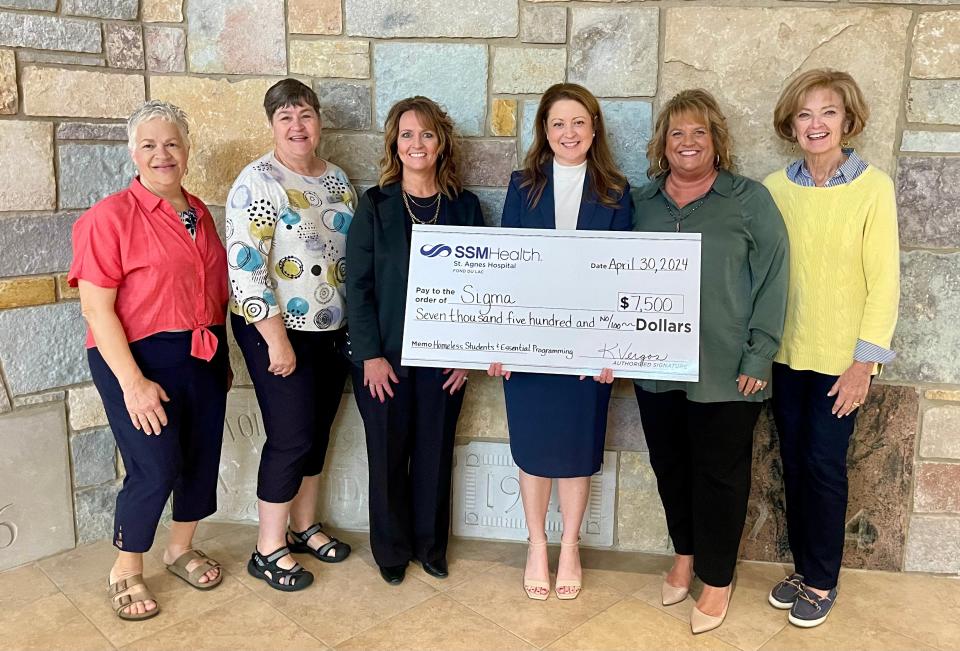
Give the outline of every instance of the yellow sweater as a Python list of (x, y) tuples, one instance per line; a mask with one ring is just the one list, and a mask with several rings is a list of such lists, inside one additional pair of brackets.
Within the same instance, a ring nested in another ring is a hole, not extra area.
[(798, 370), (810, 370), (829, 375), (840, 375), (850, 366), (858, 338), (889, 349), (897, 319), (899, 298), (899, 245), (894, 187), (890, 176), (871, 165), (851, 183), (827, 188), (800, 186), (789, 180), (784, 169), (769, 175), (764, 181), (783, 216), (790, 242), (790, 275), (784, 331), (776, 361)]

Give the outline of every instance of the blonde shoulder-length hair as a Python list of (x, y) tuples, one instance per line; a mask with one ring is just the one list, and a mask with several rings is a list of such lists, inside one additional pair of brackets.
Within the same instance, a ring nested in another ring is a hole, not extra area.
[(799, 75), (787, 84), (781, 93), (774, 110), (774, 128), (779, 137), (788, 142), (796, 142), (796, 137), (793, 127), (793, 119), (808, 93), (812, 90), (824, 88), (835, 91), (842, 99), (846, 122), (844, 136), (852, 138), (864, 131), (869, 115), (869, 109), (860, 87), (849, 73), (824, 68), (809, 70)]
[(463, 190), (463, 183), (458, 171), (458, 162), (460, 158), (460, 141), (450, 117), (435, 101), (423, 96), (415, 96), (398, 101), (392, 106), (386, 118), (384, 130), (384, 154), (380, 162), (380, 170), (379, 183), (381, 187), (388, 184), (401, 181), (403, 168), (398, 154), (397, 141), (399, 133), (399, 121), (402, 115), (408, 111), (414, 111), (423, 127), (435, 133), (439, 146), (436, 167), (436, 181), (439, 191), (449, 199), (455, 199)]
[(732, 154), (733, 143), (725, 118), (715, 98), (705, 89), (688, 89), (675, 94), (660, 110), (655, 121), (654, 132), (647, 146), (648, 169), (647, 177), (656, 178), (670, 172), (669, 163), (665, 158), (666, 142), (671, 120), (682, 115), (687, 115), (699, 120), (709, 129), (717, 157), (715, 167), (729, 171), (733, 169)]

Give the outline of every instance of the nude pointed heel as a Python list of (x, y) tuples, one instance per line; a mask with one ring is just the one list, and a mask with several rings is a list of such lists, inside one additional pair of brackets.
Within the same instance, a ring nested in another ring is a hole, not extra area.
[(689, 592), (689, 587), (677, 587), (670, 584), (664, 579), (661, 589), (661, 601), (663, 606), (672, 606), (685, 600)]
[(719, 616), (713, 616), (705, 614), (695, 606), (691, 612), (690, 620), (691, 630), (693, 634), (698, 634), (710, 631), (719, 627), (723, 622), (726, 616), (728, 610), (734, 587), (732, 582), (729, 587), (725, 605), (722, 612)]
[[(562, 580), (558, 579), (555, 586), (555, 592), (558, 599), (563, 600), (571, 600), (577, 598), (582, 588), (582, 584), (581, 580)], [(568, 543), (561, 541), (561, 547), (579, 547), (580, 537), (577, 541), (572, 543)]]
[[(550, 585), (549, 580), (542, 580), (530, 579), (524, 576), (523, 581), (524, 590), (528, 598), (542, 601), (546, 600), (550, 591)], [(546, 538), (541, 542), (533, 543), (528, 537), (527, 541), (529, 547), (544, 547), (548, 544)]]

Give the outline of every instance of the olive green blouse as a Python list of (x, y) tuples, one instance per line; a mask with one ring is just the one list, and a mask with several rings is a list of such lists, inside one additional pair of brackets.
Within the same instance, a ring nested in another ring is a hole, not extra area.
[(721, 169), (712, 187), (702, 198), (679, 209), (664, 191), (665, 175), (634, 191), (634, 230), (660, 232), (701, 232), (701, 280), (699, 382), (635, 380), (640, 387), (653, 393), (682, 389), (690, 400), (700, 402), (745, 401), (760, 402), (769, 396), (769, 388), (747, 397), (736, 391), (739, 373), (769, 382), (773, 359), (779, 348), (785, 316), (788, 278), (788, 239), (782, 216), (766, 188), (760, 183)]

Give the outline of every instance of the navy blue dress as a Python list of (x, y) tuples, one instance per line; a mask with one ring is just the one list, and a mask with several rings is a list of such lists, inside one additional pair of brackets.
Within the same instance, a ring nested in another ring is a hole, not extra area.
[[(503, 382), (512, 455), (518, 466), (527, 474), (552, 478), (584, 477), (597, 473), (602, 465), (608, 406), (613, 385), (596, 383), (590, 376), (582, 380), (577, 376), (531, 373), (512, 373), (510, 380)], [(528, 199), (528, 188), (519, 188), (522, 178), (519, 170), (512, 175), (503, 211), (501, 227), (555, 229), (552, 162), (542, 169), (549, 179), (537, 205), (531, 208)], [(589, 174), (585, 182), (576, 230), (629, 231), (632, 227), (632, 208), (628, 186), (614, 209), (600, 204), (589, 186)]]

